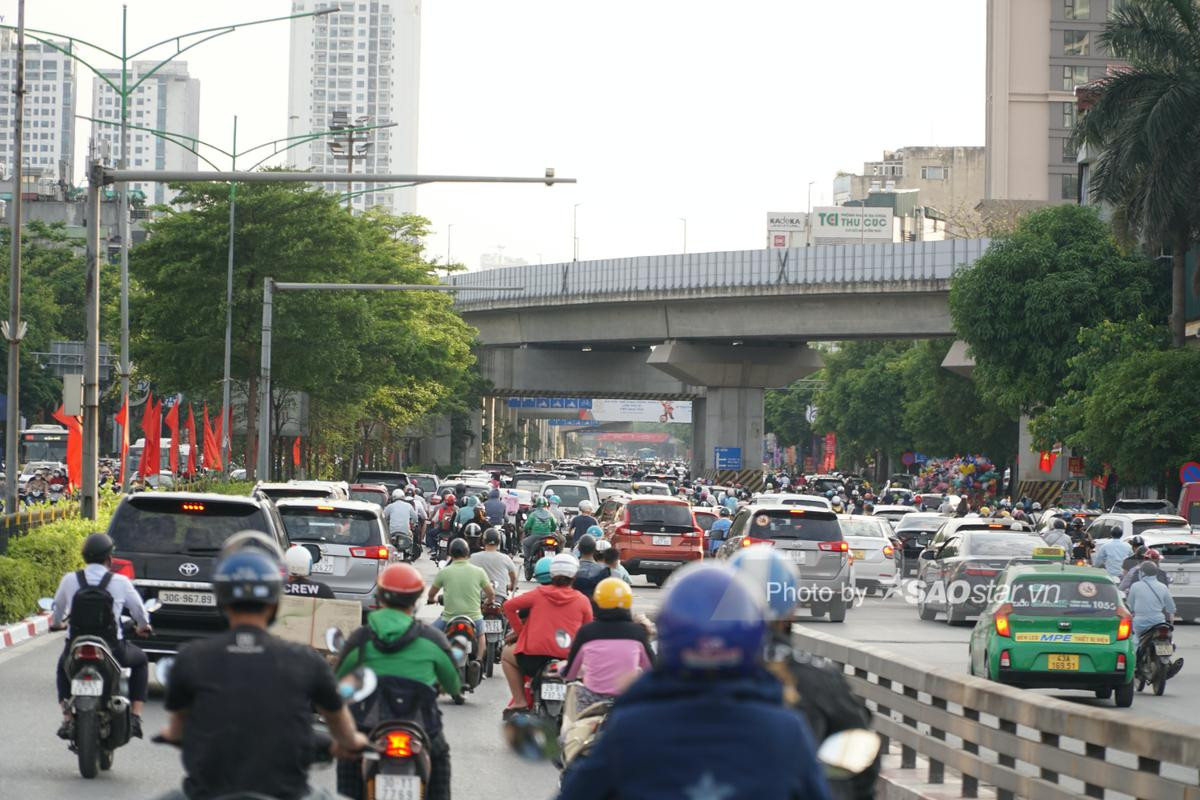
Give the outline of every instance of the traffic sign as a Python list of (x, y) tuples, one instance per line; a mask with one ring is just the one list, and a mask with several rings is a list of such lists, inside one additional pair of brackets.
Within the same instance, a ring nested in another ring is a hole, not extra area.
[(742, 469), (742, 452), (741, 448), (730, 448), (714, 447), (714, 467), (718, 470), (738, 470)]
[(1197, 482), (1200, 481), (1200, 463), (1193, 461), (1189, 461), (1182, 465), (1180, 469), (1180, 479), (1181, 483)]
[(810, 404), (806, 406), (805, 417), (806, 421), (810, 424), (815, 423), (818, 415), (818, 408), (814, 405)]
[(902, 454), (901, 459), (901, 463), (905, 466), (912, 466), (915, 462), (915, 454), (911, 451), (907, 451)]

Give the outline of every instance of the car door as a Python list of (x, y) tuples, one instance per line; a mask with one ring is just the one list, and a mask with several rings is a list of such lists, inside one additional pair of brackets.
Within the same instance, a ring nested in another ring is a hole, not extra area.
[[(953, 561), (958, 556), (961, 537), (953, 535), (945, 539), (936, 552), (935, 558), (931, 563), (932, 580), (928, 583), (941, 587), (931, 594), (935, 601), (932, 605), (945, 609), (948, 605), (946, 599), (949, 594), (949, 575), (952, 569)], [(926, 605), (930, 605), (928, 599)]]
[(746, 509), (738, 514), (731, 526), (730, 530), (724, 543), (718, 550), (718, 557), (723, 558), (729, 558), (741, 547), (741, 540), (744, 536), (748, 520), (750, 516), (750, 510)]

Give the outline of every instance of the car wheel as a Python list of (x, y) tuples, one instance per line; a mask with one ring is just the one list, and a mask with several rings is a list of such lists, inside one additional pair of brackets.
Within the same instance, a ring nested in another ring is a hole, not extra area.
[(1104, 688), (1096, 689), (1094, 692), (1096, 698), (1102, 700), (1109, 700), (1113, 693), (1112, 687), (1106, 687)]
[(661, 587), (667, 578), (666, 574), (659, 572), (647, 574), (647, 580), (657, 587)]
[(831, 602), (829, 609), (829, 621), (835, 623), (840, 623), (845, 621), (847, 609), (845, 600), (841, 597)]
[(947, 604), (946, 621), (949, 626), (961, 626), (967, 622), (967, 615), (962, 609), (952, 604)]
[(1115, 706), (1122, 708), (1127, 708), (1132, 705), (1134, 694), (1133, 682), (1131, 681), (1118, 687), (1115, 692)]
[(918, 600), (917, 607), (919, 618), (924, 621), (933, 621), (936, 617), (937, 612), (929, 608), (922, 598)]

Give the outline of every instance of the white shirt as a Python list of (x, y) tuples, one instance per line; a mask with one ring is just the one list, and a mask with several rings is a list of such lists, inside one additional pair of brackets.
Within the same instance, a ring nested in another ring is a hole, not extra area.
[[(114, 616), (118, 620), (117, 632), (118, 638), (124, 638), (119, 621), (123, 610), (128, 609), (130, 615), (139, 626), (149, 625), (149, 619), (141, 598), (133, 584), (124, 575), (114, 574), (106, 589), (113, 598)], [(57, 628), (69, 614), (74, 596), (80, 587), (75, 572), (64, 575), (55, 594), (51, 624)], [(97, 586), (109, 569), (101, 564), (87, 564), (83, 570), (89, 586)]]
[(403, 500), (397, 500), (392, 502), (384, 509), (383, 514), (388, 524), (389, 533), (401, 533), (410, 534), (412, 520), (417, 516), (414, 506)]
[(424, 498), (424, 497), (419, 494), (414, 494), (413, 499), (413, 504), (416, 510), (418, 519), (423, 520), (429, 520), (429, 507)]

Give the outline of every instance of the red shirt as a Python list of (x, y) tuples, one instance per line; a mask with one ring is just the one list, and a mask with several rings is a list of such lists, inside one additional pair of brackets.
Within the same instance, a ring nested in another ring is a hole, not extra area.
[[(510, 625), (518, 635), (515, 653), (565, 658), (579, 629), (594, 618), (590, 600), (569, 586), (542, 585), (506, 601), (503, 608)], [(558, 631), (565, 631), (570, 637), (564, 647), (558, 640)], [(527, 618), (523, 624), (517, 612), (529, 610)]]

